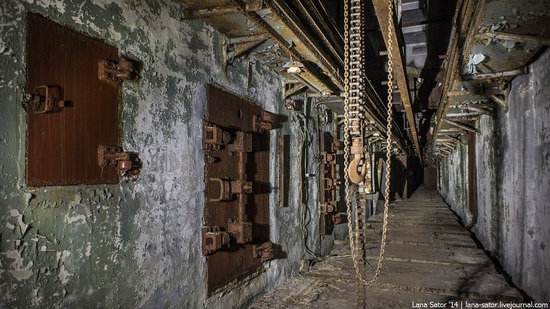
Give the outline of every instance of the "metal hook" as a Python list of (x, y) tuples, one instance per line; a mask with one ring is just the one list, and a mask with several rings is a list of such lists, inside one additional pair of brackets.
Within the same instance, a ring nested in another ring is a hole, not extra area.
[[(354, 156), (354, 158), (350, 163), (348, 169), (348, 173), (350, 181), (355, 184), (359, 184), (360, 182), (364, 181), (366, 174), (367, 171), (364, 165), (364, 157), (361, 156), (361, 154), (358, 154)], [(361, 171), (359, 174), (358, 168), (360, 164), (362, 166)]]

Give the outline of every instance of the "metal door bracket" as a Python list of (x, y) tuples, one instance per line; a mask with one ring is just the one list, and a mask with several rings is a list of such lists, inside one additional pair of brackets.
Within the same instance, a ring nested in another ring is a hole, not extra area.
[(321, 152), (321, 160), (323, 164), (336, 164), (336, 154), (333, 153)]
[(223, 149), (226, 144), (228, 144), (231, 138), (231, 134), (229, 132), (225, 131), (221, 128), (213, 124), (205, 122), (203, 126), (203, 150), (216, 151)]
[(236, 136), (233, 142), (229, 145), (228, 146), (228, 150), (231, 152), (252, 152), (253, 149), (252, 144), (252, 134), (240, 131), (238, 132), (237, 132)]
[(217, 226), (203, 226), (201, 230), (202, 238), (202, 253), (204, 256), (212, 254), (218, 251), (230, 243), (230, 236), (227, 232), (223, 231)]
[(276, 122), (276, 115), (273, 114), (262, 110), (260, 115), (254, 115), (253, 118), (253, 129), (255, 132), (264, 133), (272, 129)]
[(247, 181), (233, 180), (225, 180), (218, 178), (210, 178), (210, 182), (215, 182), (219, 184), (220, 191), (219, 197), (215, 198), (209, 198), (209, 201), (214, 202), (231, 201), (235, 199), (234, 194), (249, 194), (253, 192), (253, 187), (252, 182)]
[(100, 144), (98, 147), (98, 165), (101, 167), (114, 167), (117, 169), (119, 176), (123, 176), (134, 177), (138, 175), (142, 166), (141, 160), (136, 153), (124, 152), (121, 146), (115, 145), (104, 145)]
[(324, 185), (324, 190), (328, 191), (336, 189), (336, 186), (340, 184), (341, 183), (337, 180), (332, 178), (325, 178), (323, 183)]
[(323, 215), (325, 215), (333, 212), (336, 211), (336, 206), (332, 204), (332, 201), (329, 201), (329, 202), (321, 204), (320, 207), (320, 213)]
[(260, 245), (254, 245), (253, 250), (253, 254), (254, 258), (260, 258), (262, 262), (265, 262), (275, 257), (275, 251), (273, 247), (273, 243), (271, 242), (266, 242)]
[(60, 100), (61, 95), (61, 89), (58, 87), (44, 85), (40, 85), (35, 88), (33, 94), (29, 94), (27, 100), (35, 114), (40, 114), (51, 113), (56, 112), (62, 110), (65, 106), (65, 101)]
[(98, 60), (98, 76), (99, 80), (107, 82), (114, 85), (119, 85), (125, 80), (136, 81), (140, 78), (133, 64), (130, 60), (120, 57), (117, 63), (116, 61), (101, 59), (103, 60)]
[(247, 222), (229, 219), (228, 224), (228, 231), (231, 236), (235, 239), (237, 244), (243, 244), (248, 243), (252, 241), (252, 222)]

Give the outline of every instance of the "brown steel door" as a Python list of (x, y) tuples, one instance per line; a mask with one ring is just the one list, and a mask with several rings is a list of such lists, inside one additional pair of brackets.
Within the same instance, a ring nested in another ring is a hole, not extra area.
[[(256, 132), (253, 118), (262, 114), (262, 109), (248, 101), (224, 91), (212, 85), (208, 85), (208, 111), (205, 125), (217, 128), (224, 131), (223, 138), (225, 144), (218, 149), (205, 150), (206, 162), (205, 176), (206, 182), (206, 192), (205, 225), (220, 227), (222, 231), (229, 232), (229, 220), (237, 222), (241, 221), (251, 224), (251, 240), (240, 244), (233, 238), (230, 244), (211, 254), (207, 257), (208, 275), (208, 293), (212, 294), (215, 290), (236, 279), (240, 279), (261, 269), (263, 260), (253, 255), (255, 246), (269, 241), (269, 194), (271, 190), (269, 182), (269, 155), (270, 149), (269, 134)], [(236, 182), (250, 182), (252, 188), (248, 194), (228, 194), (224, 201), (219, 201), (221, 195), (225, 196), (222, 191), (222, 181), (227, 184), (231, 183), (231, 190), (235, 191)], [(234, 150), (240, 147), (236, 145), (242, 136), (250, 136), (251, 148), (241, 152)]]
[(115, 169), (101, 169), (97, 162), (97, 149), (99, 144), (118, 144), (119, 140), (118, 106), (119, 98), (119, 87), (99, 81), (97, 63), (99, 59), (118, 60), (117, 49), (48, 20), (36, 14), (28, 14), (27, 64), (27, 92), (31, 94), (36, 92), (38, 86), (48, 86), (56, 90), (57, 99), (66, 101), (64, 107), (49, 113), (36, 113), (37, 106), (32, 104), (27, 105), (27, 150), (26, 177), (28, 186), (65, 185), (109, 183), (116, 183), (118, 179)]
[(338, 212), (338, 202), (337, 198), (338, 190), (338, 178), (336, 169), (337, 157), (333, 135), (327, 132), (320, 132), (319, 138), (320, 144), (319, 143), (321, 161), (320, 170), (320, 225), (320, 233), (324, 235), (331, 234), (334, 228), (334, 225), (340, 223), (341, 219)]

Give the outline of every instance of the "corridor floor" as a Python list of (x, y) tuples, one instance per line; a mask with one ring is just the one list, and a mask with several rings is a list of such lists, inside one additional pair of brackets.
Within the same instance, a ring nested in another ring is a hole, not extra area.
[[(328, 257), (311, 265), (307, 271), (302, 271), (300, 275), (289, 280), (253, 304), (250, 308), (260, 309), (289, 308), (475, 308), (476, 304), (520, 302), (524, 299), (516, 288), (511, 286), (499, 272), (483, 250), (478, 247), (468, 231), (459, 224), (457, 216), (452, 212), (437, 192), (419, 188), (410, 199), (394, 203), (390, 206), (388, 234), (384, 265), (380, 276), (374, 285), (368, 286), (357, 283), (351, 257), (349, 244), (343, 241), (335, 243), (335, 247)], [(379, 214), (368, 219), (367, 240), (367, 256), (366, 277), (371, 279), (378, 257), (383, 215)]]

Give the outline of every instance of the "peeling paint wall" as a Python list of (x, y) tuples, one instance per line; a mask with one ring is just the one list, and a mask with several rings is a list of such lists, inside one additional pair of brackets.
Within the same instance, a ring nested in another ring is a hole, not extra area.
[[(529, 68), (530, 74), (517, 77), (513, 80), (509, 97), (509, 112), (504, 112), (499, 106), (496, 117), (483, 116), (480, 120), (481, 133), (476, 142), (478, 197), (478, 218), (472, 229), (485, 248), (495, 255), (515, 284), (535, 300), (548, 302), (550, 298), (550, 263), (550, 203), (548, 198), (550, 191), (550, 112), (550, 51), (546, 50)], [(466, 223), (470, 224), (466, 208), (467, 192), (457, 193), (455, 186), (467, 185), (458, 181), (457, 169), (467, 165), (463, 160), (458, 164), (459, 154), (455, 152), (440, 165), (441, 185), (440, 191), (452, 208), (456, 210)]]
[[(231, 291), (206, 299), (206, 260), (200, 252), (200, 230), (203, 220), (204, 194), (202, 136), (202, 124), (206, 103), (206, 83), (212, 82), (256, 102), (269, 112), (282, 113), (282, 84), (277, 74), (253, 59), (237, 60), (224, 71), (221, 54), (224, 37), (200, 21), (181, 21), (181, 6), (169, 1), (136, 0), (36, 1), (2, 0), (0, 4), (0, 170), (0, 307), (26, 307), (187, 308), (240, 306), (298, 272), (305, 250), (301, 225), (303, 207), (316, 207), (316, 192), (310, 193), (306, 205), (291, 204), (288, 208), (277, 208), (277, 190), (271, 196), (271, 239), (285, 251), (286, 258), (265, 263), (266, 271)], [(25, 187), (25, 112), (20, 103), (25, 84), (25, 25), (27, 11), (34, 12), (119, 48), (120, 54), (143, 61), (140, 83), (125, 83), (122, 92), (122, 147), (139, 153), (144, 166), (138, 181), (111, 185), (31, 188)], [(277, 131), (271, 134), (272, 171), (278, 170)], [(290, 133), (293, 140), (299, 138), (289, 122), (280, 131)], [(312, 218), (310, 238), (315, 242), (316, 220)], [(296, 187), (297, 176), (292, 175), (290, 187)], [(270, 177), (275, 188), (277, 181), (276, 171)], [(297, 192), (291, 191), (290, 200), (297, 201)]]

